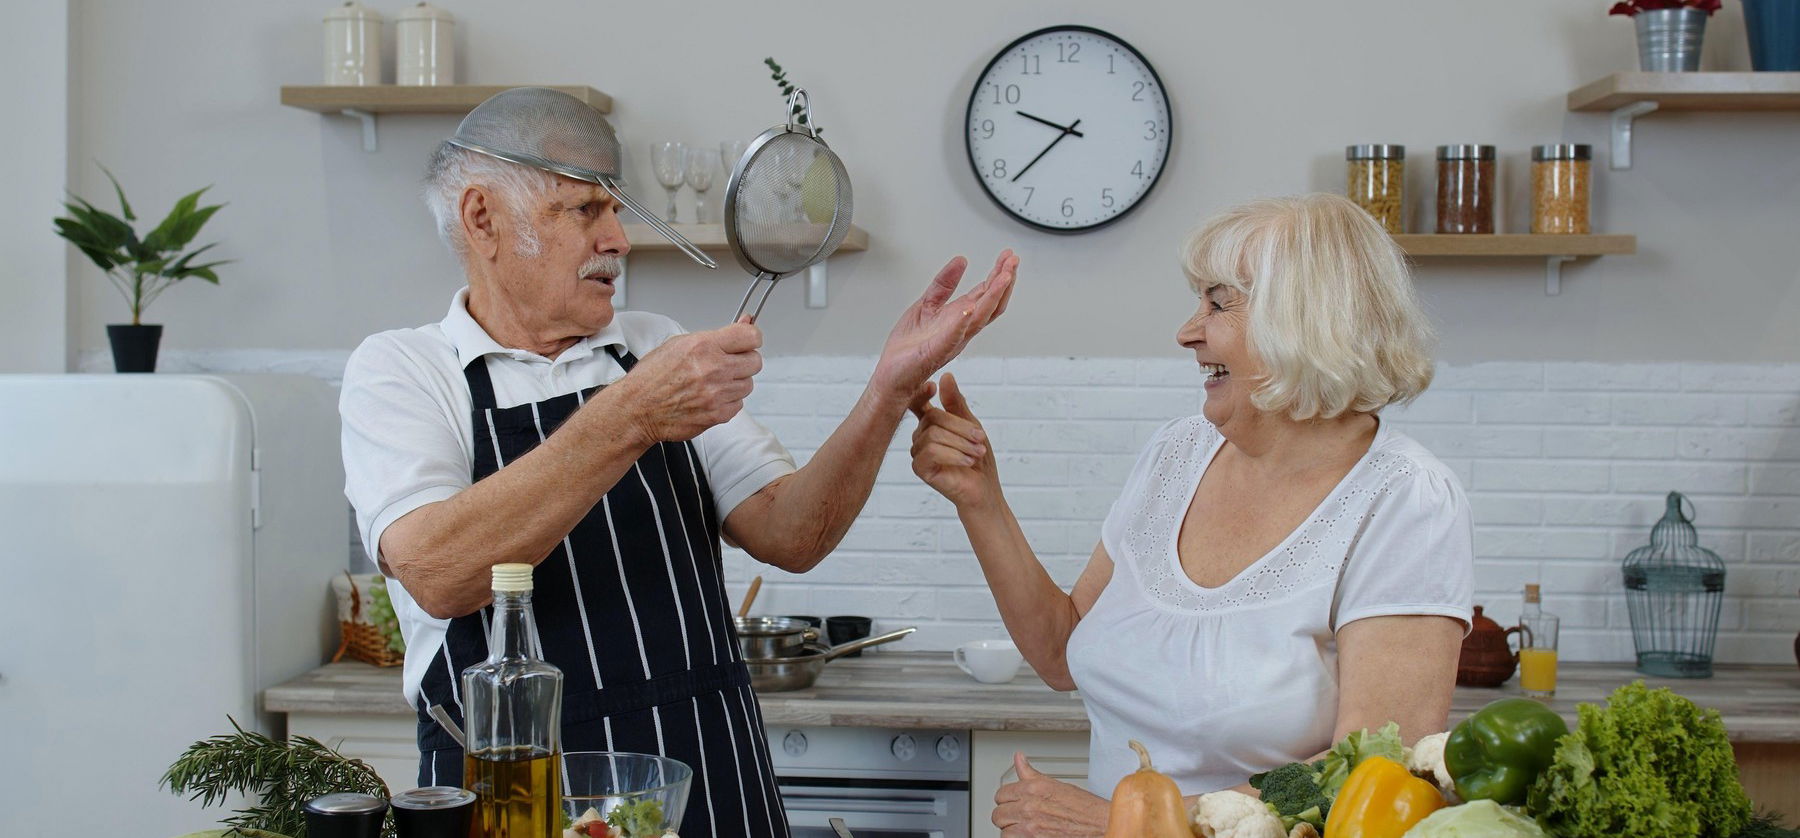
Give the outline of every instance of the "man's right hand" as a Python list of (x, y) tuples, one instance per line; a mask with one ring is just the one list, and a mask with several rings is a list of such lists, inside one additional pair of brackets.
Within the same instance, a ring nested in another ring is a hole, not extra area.
[(646, 355), (625, 378), (608, 388), (622, 388), (624, 400), (621, 406), (652, 444), (664, 441), (685, 441), (736, 416), (753, 388), (752, 377), (762, 369), (760, 330), (746, 319), (720, 329), (674, 336)]

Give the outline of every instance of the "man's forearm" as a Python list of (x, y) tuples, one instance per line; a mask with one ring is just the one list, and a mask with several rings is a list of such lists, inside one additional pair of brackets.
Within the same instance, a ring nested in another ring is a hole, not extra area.
[(868, 499), (883, 458), (905, 412), (905, 399), (888, 395), (872, 384), (868, 387), (846, 418), (803, 467), (785, 478), (764, 497), (761, 493), (738, 508), (750, 514), (741, 519), (735, 511), (732, 518), (748, 522), (747, 526), (731, 527), (732, 539), (758, 560), (795, 573), (811, 569), (837, 546)]
[(623, 388), (606, 388), (529, 453), (445, 501), (421, 507), (391, 524), (380, 539), (384, 561), (430, 615), (442, 618), (470, 613), (490, 601), (488, 569), (502, 562), (540, 563), (649, 447), (648, 438), (625, 417)]

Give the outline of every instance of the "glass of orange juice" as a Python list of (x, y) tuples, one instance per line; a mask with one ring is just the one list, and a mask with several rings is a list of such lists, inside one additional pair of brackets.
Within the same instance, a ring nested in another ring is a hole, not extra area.
[(1544, 615), (1528, 623), (1522, 620), (1526, 627), (1526, 644), (1519, 652), (1520, 678), (1519, 683), (1526, 695), (1534, 698), (1547, 699), (1554, 696), (1557, 678), (1557, 642), (1558, 620), (1552, 616)]

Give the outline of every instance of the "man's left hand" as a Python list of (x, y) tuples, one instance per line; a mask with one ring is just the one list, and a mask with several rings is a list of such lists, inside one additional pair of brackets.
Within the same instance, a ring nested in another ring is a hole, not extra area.
[(952, 300), (968, 263), (963, 257), (953, 258), (936, 276), (925, 292), (901, 317), (890, 333), (871, 382), (903, 408), (937, 371), (954, 359), (979, 331), (1003, 313), (1010, 298), (1019, 258), (1009, 249), (1000, 253), (987, 279), (962, 296)]
[(995, 797), (996, 807), (992, 815), (992, 823), (1000, 828), (1003, 838), (1098, 838), (1106, 832), (1109, 805), (1106, 800), (1074, 785), (1051, 778), (1032, 768), (1021, 753), (1015, 753), (1014, 763), (1019, 780), (999, 787)]

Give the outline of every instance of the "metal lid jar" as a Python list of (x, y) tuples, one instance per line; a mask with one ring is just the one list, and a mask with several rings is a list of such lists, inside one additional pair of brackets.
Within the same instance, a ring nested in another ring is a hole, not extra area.
[(1404, 146), (1396, 144), (1363, 144), (1346, 146), (1347, 174), (1346, 195), (1355, 203), (1380, 222), (1389, 234), (1401, 234), (1404, 226)]
[(365, 7), (355, 0), (348, 0), (340, 6), (329, 11), (324, 18), (324, 83), (328, 85), (360, 86), (381, 84), (381, 15)]
[(1491, 234), (1495, 232), (1494, 221), (1495, 164), (1496, 158), (1495, 145), (1439, 145), (1436, 150), (1437, 168), (1437, 209), (1436, 232), (1443, 234)]
[(1592, 146), (1583, 144), (1551, 144), (1533, 146), (1532, 151), (1531, 191), (1532, 199), (1531, 232), (1535, 234), (1590, 234), (1591, 174)]
[(396, 84), (409, 86), (440, 86), (454, 84), (454, 19), (449, 13), (426, 2), (420, 2), (399, 12), (395, 17), (397, 54), (396, 59)]

